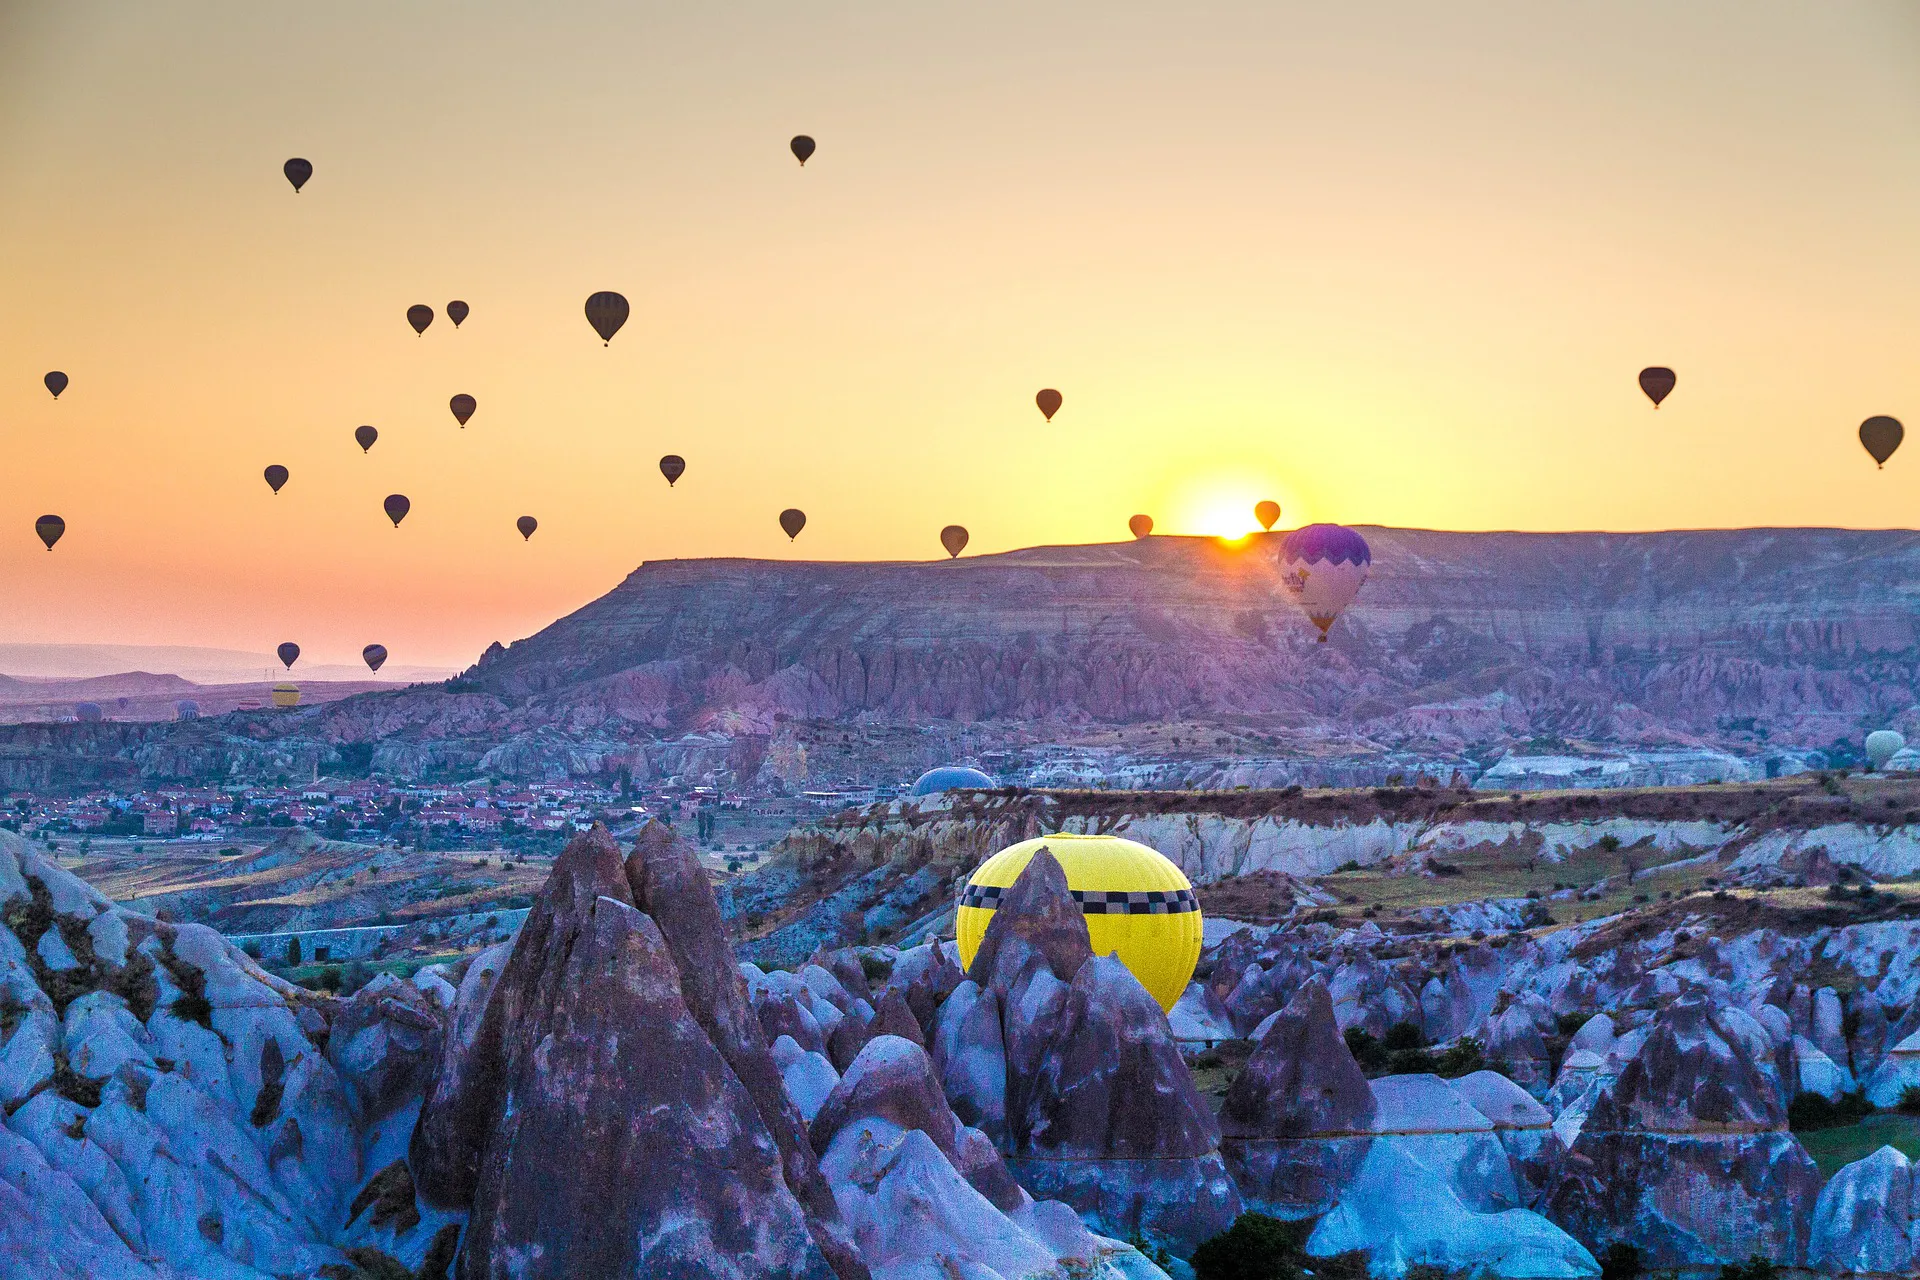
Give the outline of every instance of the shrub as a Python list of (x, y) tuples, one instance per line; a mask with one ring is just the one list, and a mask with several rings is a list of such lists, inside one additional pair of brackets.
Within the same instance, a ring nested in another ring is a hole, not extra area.
[(1350, 859), (1336, 867), (1336, 873), (1358, 872), (1362, 869), (1360, 863), (1356, 860)]
[(1391, 1056), (1385, 1048), (1373, 1035), (1358, 1027), (1350, 1027), (1342, 1034), (1347, 1047), (1363, 1070), (1372, 1073), (1384, 1071), (1389, 1064)]
[[(1866, 1099), (1863, 1090), (1857, 1090), (1833, 1101), (1817, 1093), (1797, 1092), (1788, 1106), (1789, 1128), (1796, 1132), (1837, 1127), (1855, 1123), (1875, 1109)], [(1920, 1087), (1914, 1087), (1919, 1094)]]
[(1598, 842), (1599, 848), (1608, 853), (1617, 852), (1621, 846), (1621, 841), (1616, 835), (1609, 833), (1602, 836)]
[(1573, 1035), (1593, 1017), (1594, 1013), (1583, 1011), (1579, 1011), (1571, 1013), (1556, 1016), (1556, 1030), (1560, 1035), (1569, 1036)]
[(1774, 1263), (1757, 1255), (1752, 1255), (1745, 1264), (1725, 1263), (1719, 1270), (1718, 1280), (1775, 1280), (1778, 1269)]
[(1484, 1049), (1481, 1041), (1473, 1037), (1464, 1037), (1438, 1055), (1433, 1068), (1434, 1073), (1446, 1078), (1455, 1078), (1471, 1074), (1485, 1068)]
[(1900, 1112), (1907, 1114), (1920, 1114), (1920, 1085), (1909, 1085), (1902, 1089), (1897, 1108)]
[(1241, 1214), (1228, 1230), (1202, 1243), (1190, 1259), (1197, 1280), (1290, 1280), (1300, 1274), (1300, 1251), (1312, 1222), (1288, 1222), (1252, 1211)]
[(1390, 1051), (1399, 1051), (1424, 1048), (1427, 1043), (1427, 1038), (1420, 1028), (1409, 1022), (1402, 1021), (1391, 1026), (1386, 1033), (1382, 1042), (1384, 1048)]
[(1617, 1241), (1608, 1247), (1597, 1259), (1601, 1268), (1601, 1280), (1635, 1280), (1642, 1274), (1643, 1268), (1639, 1253), (1636, 1247), (1624, 1241)]

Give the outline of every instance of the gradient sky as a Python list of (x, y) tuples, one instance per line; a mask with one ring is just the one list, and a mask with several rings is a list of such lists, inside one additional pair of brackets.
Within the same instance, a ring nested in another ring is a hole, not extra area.
[[(401, 662), (461, 664), (592, 599), (645, 559), (692, 556), (935, 558), (942, 524), (968, 525), (974, 551), (1119, 538), (1136, 510), (1169, 532), (1238, 533), (1258, 497), (1280, 500), (1284, 526), (1322, 519), (1464, 529), (1636, 529), (1763, 524), (1909, 527), (1920, 491), (1916, 444), (1877, 474), (1853, 434), (1875, 412), (1920, 422), (1920, 9), (1909, 3), (1515, 3), (979, 4), (159, 4), (0, 1), (0, 640), (304, 647), (315, 661), (346, 661), (377, 639)], [(624, 291), (635, 314), (608, 349), (586, 327), (581, 302), (596, 288)], [(405, 308), (459, 297), (473, 316), (413, 335)], [(1656, 414), (1633, 379), (1652, 363), (1676, 367), (1680, 387)], [(661, 453), (685, 454), (690, 472), (670, 493), (654, 467)], [(51, 555), (31, 533), (43, 511), (70, 525)], [(279, 172), (297, 154), (317, 170), (297, 197)], [(811, 518), (791, 547), (774, 520), (790, 504)], [(481, 407), (461, 432), (445, 404), (463, 390)], [(397, 532), (379, 507), (396, 490), (415, 504)], [(1032, 405), (1043, 385), (1066, 395), (1051, 426)], [(804, 171), (785, 149), (797, 131), (820, 141)], [(39, 384), (52, 367), (74, 379), (57, 404)], [(274, 461), (294, 474), (276, 498), (259, 476)], [(350, 440), (361, 422), (383, 433), (370, 456)]]

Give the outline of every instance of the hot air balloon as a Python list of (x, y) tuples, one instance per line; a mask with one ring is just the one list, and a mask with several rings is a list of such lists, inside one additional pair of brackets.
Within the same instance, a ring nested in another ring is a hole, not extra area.
[(991, 790), (999, 785), (991, 776), (979, 770), (964, 766), (938, 766), (923, 772), (910, 788), (909, 796), (933, 795), (955, 790)]
[(1129, 518), (1128, 527), (1133, 536), (1137, 539), (1144, 539), (1152, 533), (1154, 527), (1154, 523), (1151, 517), (1145, 514), (1137, 514)]
[(312, 175), (313, 167), (308, 160), (296, 157), (287, 160), (283, 166), (283, 172), (297, 194)]
[(75, 704), (75, 713), (76, 719), (83, 723), (101, 723), (104, 718), (103, 710), (96, 702), (84, 701)]
[(379, 644), (370, 644), (363, 648), (362, 656), (364, 661), (371, 671), (377, 673), (388, 657), (388, 653), (385, 647)]
[(201, 712), (197, 702), (190, 699), (176, 701), (176, 719), (182, 721), (196, 720)]
[(289, 682), (276, 684), (271, 691), (271, 699), (274, 707), (280, 709), (290, 709), (299, 706), (301, 695), (298, 686)]
[(806, 524), (806, 518), (805, 513), (797, 509), (786, 509), (781, 512), (778, 518), (779, 525), (789, 537), (790, 541), (796, 539)]
[(397, 494), (391, 494), (384, 499), (383, 509), (396, 528), (406, 516), (410, 510), (410, 501), (405, 495)]
[(812, 137), (805, 135), (797, 135), (790, 140), (790, 149), (802, 167), (814, 153), (816, 149), (816, 143)]
[(961, 895), (955, 922), (962, 968), (972, 965), (1001, 896), (1014, 885), (1037, 851), (1044, 848), (1059, 862), (1074, 900), (1080, 907), (1095, 956), (1115, 954), (1164, 1010), (1171, 1010), (1186, 988), (1198, 960), (1202, 941), (1202, 916), (1190, 880), (1174, 863), (1144, 844), (1114, 836), (1059, 833), (1022, 841), (992, 855), (973, 873)]
[(1256, 519), (1264, 531), (1270, 531), (1281, 515), (1281, 508), (1279, 504), (1271, 500), (1263, 500), (1256, 503), (1254, 509)]
[(1048, 422), (1060, 408), (1063, 402), (1063, 397), (1059, 391), (1049, 388), (1038, 392), (1035, 398), (1038, 407)]
[(522, 535), (524, 540), (529, 540), (538, 527), (538, 522), (533, 516), (523, 515), (516, 520), (516, 528)]
[(609, 345), (612, 338), (626, 322), (630, 311), (627, 299), (620, 292), (602, 291), (590, 295), (585, 304), (585, 314), (590, 324), (599, 336), (603, 337), (603, 345)]
[(43, 378), (43, 383), (56, 400), (67, 387), (69, 383), (68, 375), (58, 370), (46, 373)]
[(289, 472), (287, 468), (277, 463), (266, 467), (263, 474), (267, 484), (276, 495), (289, 479)]
[(686, 469), (685, 459), (677, 455), (667, 455), (660, 458), (659, 467), (662, 474), (667, 480), (671, 488), (684, 473)]
[(1370, 548), (1358, 533), (1335, 524), (1314, 524), (1291, 532), (1284, 538), (1279, 555), (1283, 586), (1320, 631), (1320, 642), (1325, 644), (1328, 630), (1343, 610), (1349, 605), (1368, 576), (1371, 560)]
[(1859, 437), (1863, 446), (1881, 467), (1898, 448), (1903, 438), (1904, 432), (1903, 426), (1897, 419), (1883, 415), (1877, 415), (1864, 421), (1859, 428)]
[(1638, 377), (1640, 387), (1658, 410), (1661, 403), (1674, 389), (1677, 381), (1674, 371), (1664, 367), (1649, 367), (1642, 370)]
[(470, 310), (468, 304), (461, 300), (453, 300), (446, 305), (446, 312), (449, 318), (457, 329), (468, 315)]
[(361, 425), (354, 430), (354, 439), (365, 452), (369, 451), (378, 438), (378, 430), (370, 425)]
[(1891, 730), (1880, 730), (1868, 734), (1864, 743), (1865, 752), (1872, 766), (1876, 771), (1884, 770), (1892, 757), (1905, 747), (1906, 741), (1902, 734)]
[(432, 323), (434, 316), (432, 308), (424, 304), (416, 304), (409, 307), (406, 314), (407, 321), (417, 334), (423, 335), (426, 328)]
[(64, 520), (57, 515), (43, 515), (35, 521), (35, 531), (50, 552), (63, 535), (66, 527)]
[(475, 398), (463, 392), (452, 397), (449, 402), (450, 409), (459, 424), (463, 428), (476, 410), (477, 404)]
[(298, 644), (289, 641), (278, 644), (276, 652), (279, 659), (289, 671), (299, 657), (302, 650)]
[(969, 533), (962, 525), (948, 525), (940, 531), (940, 541), (951, 558), (957, 558), (969, 541)]

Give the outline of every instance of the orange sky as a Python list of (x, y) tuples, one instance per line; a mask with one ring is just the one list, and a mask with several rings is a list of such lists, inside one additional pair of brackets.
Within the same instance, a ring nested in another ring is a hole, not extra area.
[[(377, 639), (402, 663), (462, 663), (591, 599), (644, 559), (677, 556), (936, 557), (942, 524), (968, 525), (974, 551), (1120, 537), (1135, 510), (1172, 532), (1227, 532), (1261, 496), (1281, 500), (1286, 525), (1321, 519), (1469, 529), (1914, 524), (1920, 453), (1876, 473), (1852, 434), (1867, 414), (1920, 417), (1920, 19), (1910, 3), (1438, 4), (511, 5), (493, 4), (160, 5), (0, 3), (0, 640), (302, 646), (314, 661), (346, 660)], [(635, 315), (608, 349), (586, 327), (581, 302), (600, 288), (624, 291)], [(1646, 363), (1675, 366), (1680, 388), (1657, 414), (1633, 384)], [(474, 312), (414, 337), (404, 309), (458, 297)], [(51, 555), (31, 533), (41, 512), (63, 514), (70, 532)], [(688, 476), (670, 493), (654, 467), (663, 452), (686, 455)], [(298, 197), (279, 173), (292, 154), (317, 168)], [(774, 521), (791, 504), (811, 518), (792, 547)], [(445, 403), (464, 390), (481, 406), (462, 432)], [(397, 532), (379, 508), (397, 490), (415, 507)], [(1042, 385), (1066, 395), (1051, 426), (1031, 403)], [(785, 147), (802, 130), (821, 144), (804, 171)], [(58, 404), (39, 385), (51, 367), (74, 379)], [(276, 499), (259, 476), (274, 461), (294, 474)], [(350, 440), (360, 422), (383, 432), (370, 456)], [(542, 522), (530, 544), (512, 529), (520, 513)]]

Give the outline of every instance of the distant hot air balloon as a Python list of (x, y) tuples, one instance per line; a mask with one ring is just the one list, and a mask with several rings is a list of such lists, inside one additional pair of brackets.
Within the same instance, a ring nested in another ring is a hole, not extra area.
[(1642, 370), (1638, 377), (1640, 387), (1658, 410), (1661, 403), (1674, 389), (1677, 381), (1674, 371), (1665, 367), (1649, 367)]
[(370, 425), (361, 425), (354, 430), (354, 439), (365, 452), (369, 451), (377, 440), (379, 434), (376, 428)]
[(299, 706), (301, 695), (298, 686), (289, 682), (275, 684), (270, 695), (273, 706), (279, 709), (290, 709)]
[(806, 518), (805, 513), (797, 509), (786, 509), (781, 512), (778, 518), (779, 524), (782, 529), (789, 537), (790, 541), (796, 539), (806, 524)]
[(450, 409), (459, 424), (463, 428), (477, 409), (477, 402), (473, 396), (463, 393), (452, 397), (449, 402)]
[(516, 527), (522, 535), (524, 540), (529, 540), (538, 527), (537, 519), (529, 515), (523, 515), (516, 520)]
[(199, 717), (200, 709), (196, 701), (189, 699), (176, 701), (176, 719), (183, 721), (195, 720)]
[(410, 501), (405, 495), (397, 494), (391, 494), (383, 501), (383, 509), (396, 528), (406, 516), (410, 510)]
[(1865, 752), (1875, 771), (1884, 770), (1892, 757), (1905, 747), (1906, 741), (1903, 735), (1895, 731), (1882, 729), (1868, 734), (1864, 743)]
[(1060, 408), (1063, 402), (1063, 397), (1059, 391), (1049, 388), (1038, 392), (1035, 398), (1038, 407), (1048, 422)]
[(948, 525), (940, 531), (940, 541), (951, 558), (957, 558), (969, 542), (969, 533), (962, 525)]
[(1265, 531), (1270, 531), (1281, 515), (1281, 508), (1279, 504), (1271, 500), (1262, 500), (1255, 504), (1254, 511), (1257, 521)]
[(1129, 519), (1128, 526), (1135, 539), (1144, 539), (1152, 533), (1154, 527), (1154, 523), (1151, 517), (1145, 514), (1136, 514)]
[(58, 370), (45, 373), (43, 380), (45, 386), (56, 400), (67, 387), (69, 383), (68, 375)]
[(313, 174), (313, 166), (308, 160), (301, 158), (290, 158), (283, 164), (283, 172), (297, 194)]
[(1896, 419), (1882, 414), (1864, 420), (1859, 429), (1859, 437), (1863, 446), (1881, 467), (1900, 446), (1904, 433), (1903, 425)]
[(666, 478), (671, 488), (684, 473), (686, 469), (685, 459), (677, 455), (666, 455), (660, 459), (659, 468), (664, 478)]
[(363, 649), (362, 656), (364, 661), (370, 670), (377, 673), (388, 657), (388, 652), (384, 646), (376, 643), (368, 645)]
[(426, 328), (432, 323), (434, 316), (432, 308), (424, 304), (416, 304), (409, 307), (406, 314), (407, 321), (417, 334), (423, 335)]
[(1279, 555), (1283, 586), (1320, 631), (1320, 643), (1326, 643), (1327, 632), (1367, 579), (1371, 561), (1370, 549), (1359, 533), (1335, 524), (1313, 524), (1289, 533), (1283, 541)]
[(446, 312), (449, 318), (457, 329), (468, 315), (470, 310), (468, 304), (461, 300), (453, 300), (446, 305)]
[(585, 304), (585, 314), (590, 324), (599, 336), (603, 337), (603, 345), (610, 345), (611, 338), (617, 333), (627, 320), (630, 312), (628, 301), (621, 293), (610, 291), (601, 291), (590, 295)]
[(50, 552), (63, 535), (66, 527), (64, 520), (59, 516), (50, 514), (39, 517), (35, 523), (35, 531)]
[(278, 645), (276, 652), (279, 659), (289, 671), (299, 657), (302, 650), (298, 644), (288, 641)]
[(77, 720), (84, 723), (100, 723), (104, 718), (103, 710), (97, 703), (86, 701), (75, 704), (75, 715)]
[(290, 474), (287, 468), (278, 464), (272, 464), (264, 469), (264, 477), (270, 488), (276, 495), (287, 482)]
[(802, 167), (814, 153), (816, 149), (815, 139), (807, 135), (797, 135), (790, 140), (790, 149)]

